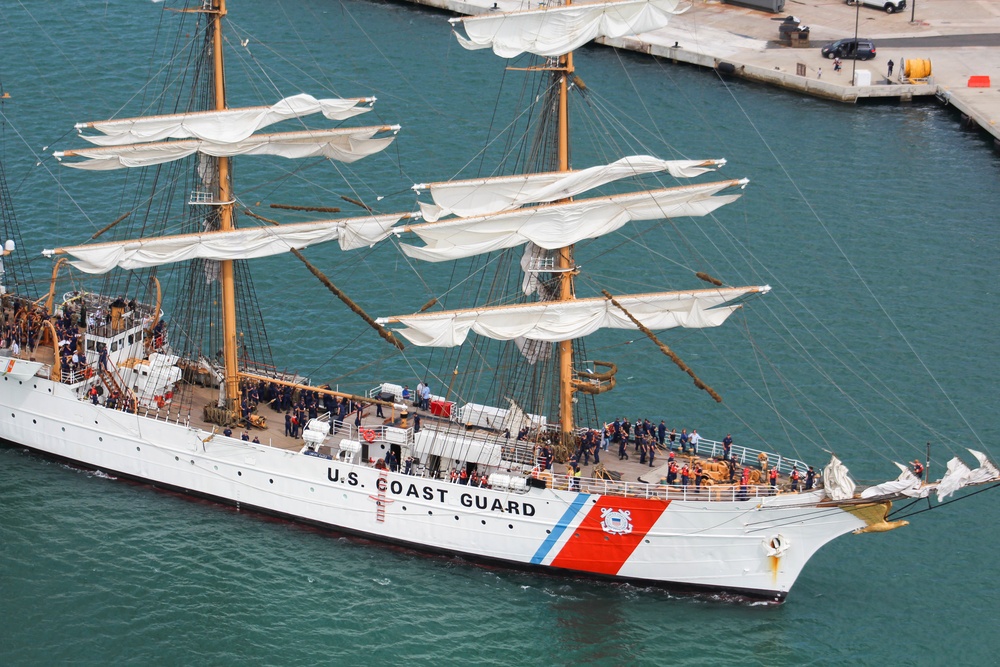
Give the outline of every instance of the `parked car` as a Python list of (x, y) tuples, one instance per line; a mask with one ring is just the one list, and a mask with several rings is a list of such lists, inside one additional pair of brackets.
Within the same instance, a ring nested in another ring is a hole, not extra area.
[(906, 0), (846, 0), (848, 5), (860, 4), (861, 5), (882, 9), (889, 14), (906, 9)]
[(876, 47), (871, 39), (861, 38), (845, 38), (828, 44), (822, 47), (821, 52), (824, 57), (831, 59), (835, 58), (850, 59), (869, 60), (875, 58), (876, 54)]

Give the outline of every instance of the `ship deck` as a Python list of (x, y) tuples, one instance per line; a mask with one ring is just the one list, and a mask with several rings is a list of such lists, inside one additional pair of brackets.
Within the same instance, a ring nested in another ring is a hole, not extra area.
[[(616, 444), (611, 443), (608, 450), (599, 452), (599, 460), (579, 461), (582, 471), (580, 490), (587, 492), (705, 500), (739, 496), (738, 487), (726, 484), (718, 442), (702, 440), (700, 456), (674, 451), (678, 467), (688, 464), (693, 469), (698, 462), (716, 478), (697, 491), (693, 480), (689, 486), (663, 486), (669, 467), (668, 449), (659, 447), (653, 465), (642, 463), (633, 441), (627, 447), (628, 459), (620, 460)], [(214, 405), (218, 396), (218, 388), (185, 382), (179, 388), (177, 397), (160, 408), (139, 408), (139, 413), (146, 417), (184, 423), (225, 438), (222, 427), (205, 419), (203, 406)], [(261, 444), (290, 451), (302, 451), (306, 444), (302, 437), (285, 435), (284, 413), (262, 402), (254, 413), (265, 418), (257, 425), (244, 429), (234, 428), (231, 437), (239, 441), (245, 431), (249, 440), (258, 439)], [(375, 405), (370, 405), (363, 410), (362, 428), (372, 430), (381, 438), (385, 427), (402, 427), (401, 416), (397, 410), (385, 406), (384, 417), (378, 417)], [(351, 414), (339, 430), (327, 437), (318, 454), (335, 457), (343, 439), (362, 441)], [(465, 430), (463, 426), (414, 406), (408, 406), (408, 426), (412, 428), (414, 415), (420, 415), (423, 428), (454, 429)], [(551, 487), (570, 489), (570, 469), (568, 463), (554, 463), (550, 476), (542, 475)], [(29, 354), (21, 352), (20, 357), (38, 361), (50, 367), (54, 356), (51, 347), (39, 346)], [(756, 450), (734, 447), (740, 466), (749, 465), (759, 475)], [(522, 457), (520, 465), (511, 466), (511, 472), (518, 474), (530, 473), (535, 456)], [(748, 491), (751, 496), (773, 495), (774, 491), (764, 484), (753, 484)], [(364, 455), (360, 463), (374, 465), (375, 458)], [(484, 429), (479, 435), (497, 437), (495, 432)], [(794, 463), (778, 459), (779, 469)], [(517, 444), (523, 451), (533, 445), (521, 442)], [(414, 474), (426, 474), (422, 467), (414, 467)], [(787, 475), (781, 475), (782, 487), (787, 487)], [(446, 478), (449, 470), (441, 469), (440, 476)], [(654, 490), (645, 489), (646, 485), (654, 485)]]
[[(582, 470), (581, 491), (634, 494), (633, 485), (663, 485), (669, 466), (668, 449), (659, 448), (653, 464), (641, 463), (633, 442), (627, 446), (628, 459), (620, 461), (616, 445), (612, 444), (607, 451), (600, 451), (599, 461), (579, 462)], [(286, 436), (284, 432), (284, 414), (262, 403), (255, 413), (266, 418), (265, 427), (246, 429), (249, 438), (257, 437), (262, 444), (298, 452), (306, 446), (302, 437)], [(709, 482), (697, 492), (693, 480), (686, 489), (679, 484), (670, 488), (669, 496), (696, 499), (720, 499), (720, 492), (732, 496), (738, 494), (738, 487), (718, 482), (713, 494), (708, 492)], [(384, 408), (385, 417), (378, 417), (374, 405), (363, 410), (362, 428), (369, 429), (382, 436), (382, 427), (401, 427), (400, 415), (388, 407)], [(703, 439), (702, 456), (674, 451), (678, 467), (688, 464), (693, 469), (700, 462), (708, 473), (712, 468), (722, 471), (721, 456), (711, 456), (713, 441), (708, 442), (709, 455), (704, 455), (705, 443)], [(342, 439), (360, 440), (351, 415), (338, 432), (329, 436), (319, 453), (334, 456)], [(412, 428), (414, 415), (419, 414), (424, 428), (444, 428), (455, 424), (428, 411), (408, 406), (408, 425)], [(191, 385), (193, 405), (207, 405), (215, 400), (218, 390)], [(552, 485), (558, 488), (569, 488), (568, 463), (554, 463), (552, 471)], [(190, 423), (207, 431), (215, 431), (221, 434), (222, 428), (206, 421), (199, 410), (191, 410)], [(759, 472), (755, 451), (733, 448), (741, 459), (753, 459), (741, 461)], [(768, 485), (754, 484), (748, 493), (752, 496), (774, 494)], [(243, 433), (235, 428), (232, 437), (239, 439)], [(781, 475), (782, 488), (787, 486), (787, 475)], [(527, 473), (532, 466), (525, 463), (520, 470)], [(661, 493), (650, 494), (668, 496), (668, 490), (664, 486)], [(372, 464), (372, 460), (362, 459), (362, 463)], [(445, 477), (448, 471), (443, 469), (440, 476)]]

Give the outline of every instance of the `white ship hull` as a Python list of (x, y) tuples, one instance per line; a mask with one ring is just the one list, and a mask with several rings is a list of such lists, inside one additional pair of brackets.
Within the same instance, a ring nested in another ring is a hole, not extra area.
[(714, 590), (776, 601), (783, 599), (811, 556), (830, 539), (865, 526), (865, 521), (836, 506), (819, 506), (823, 493), (788, 494), (742, 501), (662, 500), (531, 487), (526, 493), (504, 492), (395, 473), (215, 435), (198, 428), (112, 410), (80, 400), (69, 386), (15, 371), (0, 379), (0, 438), (90, 468), (324, 527), (423, 550), (524, 567), (659, 585), (680, 590)]

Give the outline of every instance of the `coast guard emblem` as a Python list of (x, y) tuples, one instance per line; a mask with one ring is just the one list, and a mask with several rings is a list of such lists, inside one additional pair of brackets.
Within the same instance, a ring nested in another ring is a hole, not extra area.
[(632, 532), (632, 526), (630, 518), (631, 511), (625, 510), (612, 510), (609, 508), (602, 508), (601, 511), (603, 520), (602, 525), (603, 532), (614, 534), (628, 534)]

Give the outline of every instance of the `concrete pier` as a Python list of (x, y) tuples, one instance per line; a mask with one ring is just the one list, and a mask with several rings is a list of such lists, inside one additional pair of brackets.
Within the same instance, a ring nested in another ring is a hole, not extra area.
[[(869, 7), (848, 5), (841, 0), (796, 0), (786, 3), (784, 14), (776, 14), (725, 4), (717, 0), (692, 0), (691, 10), (674, 17), (667, 28), (630, 38), (602, 41), (606, 45), (707, 68), (733, 76), (818, 97), (848, 103), (879, 98), (903, 100), (934, 96), (952, 105), (973, 123), (992, 135), (1000, 146), (1000, 2), (960, 0), (915, 0), (901, 13), (891, 14)], [(842, 71), (834, 72), (834, 63), (821, 55), (820, 48), (830, 41), (855, 35), (856, 25), (858, 35), (875, 41), (877, 56), (869, 61), (842, 60)], [(416, 3), (471, 16), (493, 10), (494, 4), (503, 12), (539, 7), (543, 3), (513, 0), (409, 0)], [(808, 41), (795, 47), (779, 42), (779, 20), (793, 14), (809, 29)], [(911, 81), (900, 78), (903, 59), (929, 59), (933, 70), (927, 80)], [(970, 77), (989, 78), (989, 87), (969, 87)], [(863, 73), (859, 80), (870, 79), (870, 85), (852, 85), (852, 72)], [(888, 60), (895, 62), (892, 77), (888, 76)]]

